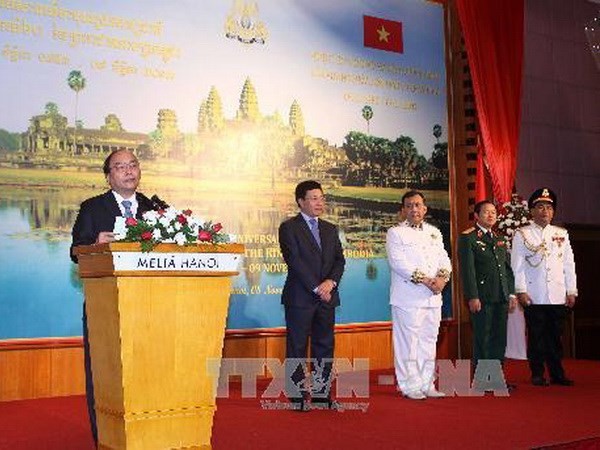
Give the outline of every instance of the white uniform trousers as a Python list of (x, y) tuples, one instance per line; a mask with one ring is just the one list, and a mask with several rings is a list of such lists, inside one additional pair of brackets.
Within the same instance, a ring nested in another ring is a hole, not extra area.
[(393, 335), (394, 361), (396, 378), (399, 390), (405, 394), (419, 391), (426, 392), (433, 387), (435, 368), (436, 346), (441, 318), (441, 307), (425, 307), (403, 308), (392, 305)]
[(519, 304), (514, 311), (509, 312), (507, 322), (507, 345), (505, 355), (506, 358), (521, 360), (527, 360), (526, 329), (524, 313), (522, 308)]

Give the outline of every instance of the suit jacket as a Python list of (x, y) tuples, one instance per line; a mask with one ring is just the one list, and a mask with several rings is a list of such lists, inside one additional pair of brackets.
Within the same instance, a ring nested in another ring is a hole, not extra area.
[(320, 249), (302, 215), (298, 215), (283, 222), (279, 228), (279, 241), (282, 254), (288, 268), (288, 272), (282, 295), (282, 303), (289, 306), (302, 307), (309, 307), (322, 300), (313, 291), (318, 285), (326, 279), (334, 280), (338, 285), (332, 293), (332, 300), (326, 304), (334, 307), (340, 304), (338, 288), (344, 271), (345, 261), (337, 227), (331, 223), (321, 219), (318, 220), (321, 245)]
[(467, 300), (478, 298), (483, 303), (492, 303), (507, 302), (509, 296), (515, 293), (513, 272), (511, 268), (506, 242), (503, 237), (496, 236), (492, 237), (485, 233), (478, 227), (473, 227), (464, 231), (459, 238), (459, 256), (464, 295)]
[[(72, 260), (77, 264), (77, 258), (73, 251), (74, 247), (81, 245), (90, 245), (95, 243), (100, 232), (107, 231), (113, 231), (116, 217), (122, 215), (121, 211), (112, 191), (110, 190), (101, 195), (87, 199), (82, 203), (76, 220), (72, 230), (72, 242), (70, 250), (70, 255)], [(136, 216), (139, 219), (146, 212), (154, 209), (154, 203), (141, 193), (136, 193), (136, 198), (138, 205)]]
[(444, 247), (443, 238), (439, 229), (427, 223), (422, 223), (422, 229), (414, 229), (405, 221), (388, 230), (386, 238), (386, 252), (391, 271), (390, 304), (395, 306), (407, 308), (420, 307), (442, 307), (442, 295), (433, 293), (429, 288), (422, 284), (416, 284), (411, 281), (413, 274), (418, 271), (429, 277), (435, 277), (439, 271), (443, 269), (449, 273), (451, 272), (451, 262)]

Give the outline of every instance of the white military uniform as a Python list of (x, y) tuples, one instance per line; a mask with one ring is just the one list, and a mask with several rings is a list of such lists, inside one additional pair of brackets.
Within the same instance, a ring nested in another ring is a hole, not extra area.
[(432, 278), (441, 273), (451, 274), (451, 262), (444, 248), (442, 234), (436, 227), (423, 222), (420, 228), (411, 227), (407, 220), (387, 230), (386, 249), (391, 272), (390, 301), (392, 309), (394, 360), (396, 377), (399, 389), (405, 394), (421, 391), (426, 392), (433, 388), (436, 351), (436, 345), (441, 317), (442, 295), (433, 293), (426, 285), (412, 281), (417, 273)]
[(562, 349), (561, 336), (566, 314), (566, 295), (577, 295), (576, 278), (574, 258), (567, 230), (548, 224), (544, 228), (534, 223), (518, 229), (513, 239), (511, 261), (515, 279), (515, 290), (517, 294), (527, 293), (532, 303), (524, 309), (527, 328), (527, 354), (533, 383), (545, 384), (544, 374), (547, 367), (551, 382), (568, 385), (573, 383), (566, 378), (562, 362)]
[(566, 295), (577, 295), (576, 275), (574, 257), (567, 230), (553, 225), (548, 225), (543, 228), (533, 222), (532, 224), (519, 228), (513, 239), (511, 257), (511, 264), (515, 279), (515, 293), (527, 293), (533, 305), (564, 305), (566, 301)]

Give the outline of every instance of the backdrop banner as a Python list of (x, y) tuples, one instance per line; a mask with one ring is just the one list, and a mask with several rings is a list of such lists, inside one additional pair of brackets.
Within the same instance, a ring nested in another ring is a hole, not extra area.
[[(76, 267), (69, 259), (70, 232), (81, 202), (108, 189), (102, 171), (103, 160), (114, 149), (129, 148), (139, 156), (142, 172), (141, 193), (156, 195), (177, 209), (191, 209), (194, 215), (221, 225), (247, 248), (240, 275), (234, 278), (228, 320), (228, 329), (253, 329), (285, 326), (280, 297), (287, 270), (280, 253), (277, 235), (278, 224), (298, 211), (294, 198), (294, 186), (303, 179), (321, 180), (328, 200), (325, 218), (339, 225), (348, 266), (340, 286), (342, 303), (337, 315), (338, 324), (390, 321), (389, 272), (384, 247), (386, 230), (397, 222), (400, 198), (407, 189), (422, 189), (429, 205), (429, 221), (442, 229), (449, 250), (449, 219), (444, 11), (440, 4), (415, 0), (208, 0), (188, 2), (92, 0), (0, 1), (0, 70), (2, 74), (0, 128), (0, 339), (81, 336), (82, 290)], [(444, 317), (452, 316), (449, 288), (445, 294)]]

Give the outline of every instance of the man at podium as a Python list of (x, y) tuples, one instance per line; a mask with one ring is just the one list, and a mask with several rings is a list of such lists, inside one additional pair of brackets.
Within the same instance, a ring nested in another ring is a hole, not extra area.
[[(108, 192), (86, 200), (82, 203), (72, 231), (72, 244), (70, 250), (71, 259), (77, 264), (77, 257), (74, 253), (75, 246), (107, 243), (115, 241), (113, 232), (116, 216), (141, 218), (142, 214), (150, 210), (155, 209), (153, 201), (137, 191), (141, 176), (141, 171), (138, 159), (131, 151), (123, 149), (114, 151), (104, 160), (103, 171), (110, 188)], [(97, 444), (97, 431), (89, 345), (88, 339), (87, 318), (84, 305), (83, 320), (84, 358), (86, 381), (86, 394), (91, 428), (94, 440)]]

